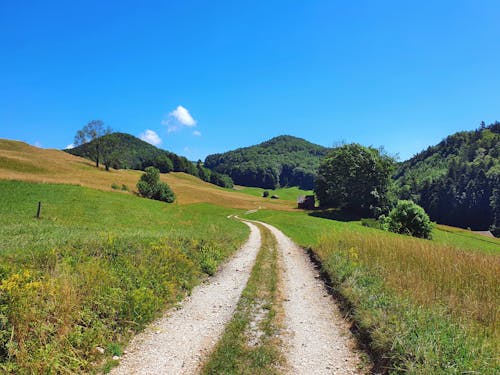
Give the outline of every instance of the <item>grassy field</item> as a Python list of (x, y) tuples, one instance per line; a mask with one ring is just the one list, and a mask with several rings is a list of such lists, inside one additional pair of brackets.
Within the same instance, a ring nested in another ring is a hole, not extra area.
[(280, 188), (273, 190), (265, 189), (254, 187), (249, 187), (237, 186), (235, 189), (239, 192), (257, 197), (262, 197), (263, 191), (268, 191), (270, 195), (277, 195), (280, 200), (291, 201), (296, 202), (298, 196), (303, 195), (310, 195), (315, 193), (311, 190), (302, 190), (297, 187)]
[(500, 241), (461, 231), (436, 229), (433, 241), (416, 239), (361, 226), (359, 222), (342, 222), (313, 217), (303, 213), (260, 211), (247, 216), (275, 225), (303, 246), (310, 247), (319, 258), (333, 282), (336, 292), (344, 299), (346, 309), (350, 311), (362, 337), (369, 343), (370, 348), (378, 363), (396, 374), (401, 372), (437, 374), (470, 373), (493, 374), (500, 370), (498, 344), (500, 340), (499, 326), (500, 270)]
[(284, 359), (280, 352), (281, 343), (278, 334), (281, 329), (282, 309), (279, 299), (279, 265), (278, 254), (275, 240), (269, 230), (259, 225), (262, 236), (262, 245), (257, 257), (249, 279), (240, 299), (233, 318), (227, 326), (221, 339), (202, 370), (202, 374), (277, 374), (284, 365)]
[[(105, 358), (117, 353), (124, 342), (167, 307), (182, 298), (205, 275), (213, 273), (224, 259), (239, 247), (248, 234), (246, 226), (225, 217), (235, 210), (207, 204), (171, 205), (126, 194), (100, 191), (83, 187), (57, 184), (37, 184), (15, 181), (0, 181), (0, 318), (0, 372), (15, 373), (57, 373), (89, 371), (98, 363), (107, 367)], [(38, 201), (43, 202), (41, 219), (34, 218)], [(105, 349), (105, 356), (96, 350), (97, 346)]]
[[(0, 139), (0, 179), (28, 181), (35, 182), (78, 185), (106, 191), (117, 191), (112, 188), (113, 183), (119, 187), (126, 186), (129, 191), (119, 191), (123, 194), (132, 195), (136, 194), (136, 184), (142, 172), (130, 170), (112, 170), (108, 172), (103, 169), (96, 169), (92, 161), (71, 155), (59, 150), (37, 148), (21, 142)], [(242, 193), (236, 190), (224, 189), (205, 182), (193, 176), (182, 173), (161, 174), (161, 180), (169, 184), (176, 194), (177, 203), (182, 205), (205, 202), (225, 207), (249, 210), (259, 208), (266, 208), (278, 210), (291, 210), (296, 206), (295, 201), (265, 199), (260, 197)]]

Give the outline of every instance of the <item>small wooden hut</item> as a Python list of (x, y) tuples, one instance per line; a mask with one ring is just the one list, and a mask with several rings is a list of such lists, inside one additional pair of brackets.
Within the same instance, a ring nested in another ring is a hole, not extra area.
[(307, 195), (305, 196), (299, 196), (297, 199), (297, 204), (299, 209), (313, 210), (315, 207), (315, 196), (313, 195)]

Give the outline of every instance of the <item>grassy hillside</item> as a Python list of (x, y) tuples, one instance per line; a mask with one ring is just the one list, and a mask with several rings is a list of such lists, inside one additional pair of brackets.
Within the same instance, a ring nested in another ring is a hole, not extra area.
[(395, 176), (400, 196), (405, 199), (413, 199), (423, 207), (432, 219), (440, 223), (463, 227), (469, 227), (475, 230), (487, 230), (491, 225), (495, 228), (500, 226), (500, 122), (487, 126), (483, 124), (480, 128), (474, 131), (460, 132), (448, 137), (438, 144), (427, 149), (401, 164)]
[[(206, 274), (212, 274), (220, 263), (237, 248), (247, 236), (246, 226), (226, 218), (233, 210), (206, 204), (170, 205), (125, 194), (100, 191), (83, 187), (58, 184), (39, 184), (0, 180), (0, 328), (0, 372), (19, 373), (58, 373), (87, 371), (104, 358), (95, 348), (104, 347), (108, 356), (116, 354), (125, 340), (165, 309), (180, 299)], [(41, 219), (34, 218), (38, 200), (43, 202)]]
[(229, 175), (236, 184), (271, 189), (278, 187), (295, 186), (308, 190), (313, 188), (314, 179), (316, 175), (320, 160), (329, 150), (325, 147), (313, 144), (303, 139), (290, 136), (280, 136), (257, 145), (238, 149), (220, 154), (208, 155), (205, 161), (205, 166), (220, 173)]
[[(102, 168), (97, 169), (91, 161), (58, 150), (44, 149), (34, 147), (22, 142), (0, 139), (0, 179), (18, 180), (34, 182), (71, 184), (84, 186), (106, 191), (117, 191), (112, 188), (113, 183), (120, 188), (125, 185), (129, 191), (120, 191), (118, 193), (132, 195), (136, 193), (136, 184), (142, 172), (131, 170), (114, 170), (106, 171)], [(202, 181), (194, 176), (179, 172), (175, 173), (161, 174), (161, 180), (169, 184), (176, 194), (176, 202), (180, 205), (203, 202), (210, 203), (232, 208), (251, 209), (262, 207), (289, 210), (296, 206), (294, 202), (281, 200), (273, 201), (247, 195), (231, 189), (224, 189)]]
[(315, 217), (303, 213), (259, 211), (246, 216), (275, 225), (303, 246), (312, 248), (313, 253), (321, 260), (324, 269), (332, 280), (334, 291), (344, 300), (346, 309), (353, 317), (360, 335), (366, 340), (379, 365), (397, 373), (401, 372), (439, 374), (470, 373), (493, 374), (500, 370), (498, 355), (499, 330), (500, 326), (498, 298), (500, 291), (500, 240), (484, 238), (466, 231), (454, 230), (444, 227), (436, 229), (432, 241), (418, 239), (364, 227), (358, 222), (342, 222)]

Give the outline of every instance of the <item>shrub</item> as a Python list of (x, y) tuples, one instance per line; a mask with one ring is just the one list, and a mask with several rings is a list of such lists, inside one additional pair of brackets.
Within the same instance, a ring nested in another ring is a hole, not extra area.
[(411, 201), (407, 200), (400, 200), (395, 207), (384, 220), (384, 228), (390, 231), (397, 233), (409, 235), (422, 238), (431, 239), (431, 234), (433, 227), (433, 225), (423, 208)]
[(117, 190), (119, 189), (119, 187), (116, 183), (112, 183), (111, 186), (112, 189)]
[(140, 194), (144, 197), (171, 203), (175, 200), (175, 196), (173, 192), (167, 184), (159, 181), (159, 170), (153, 167), (147, 167), (144, 174), (140, 178), (137, 184), (137, 188)]
[(264, 198), (269, 197), (269, 191), (264, 191), (262, 194), (262, 195)]
[(129, 191), (129, 189), (127, 185), (123, 184), (122, 185), (121, 190), (124, 191)]
[(154, 199), (170, 203), (174, 202), (175, 198), (175, 196), (173, 192), (170, 188), (166, 183), (161, 182), (157, 184), (157, 189), (153, 197), (153, 199)]

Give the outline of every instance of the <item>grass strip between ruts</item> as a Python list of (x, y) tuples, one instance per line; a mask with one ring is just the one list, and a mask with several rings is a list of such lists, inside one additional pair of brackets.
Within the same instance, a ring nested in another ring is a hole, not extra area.
[(257, 257), (248, 282), (240, 298), (233, 318), (227, 326), (222, 337), (206, 363), (202, 371), (203, 374), (277, 374), (284, 365), (284, 359), (280, 351), (281, 341), (279, 337), (281, 326), (282, 311), (280, 293), (280, 271), (279, 257), (275, 240), (271, 232), (262, 226), (258, 225), (262, 234), (262, 245)]

